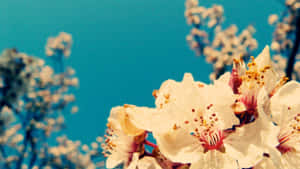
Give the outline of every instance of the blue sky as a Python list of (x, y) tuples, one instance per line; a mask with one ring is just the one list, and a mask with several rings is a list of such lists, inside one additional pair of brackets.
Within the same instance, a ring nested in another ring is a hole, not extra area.
[[(69, 138), (87, 143), (92, 141), (99, 135), (104, 133), (106, 120), (112, 107), (128, 103), (143, 106), (154, 106), (154, 100), (151, 93), (154, 89), (158, 89), (163, 81), (170, 79), (181, 80), (185, 72), (191, 72), (196, 80), (209, 82), (208, 75), (211, 70), (211, 66), (206, 64), (203, 58), (196, 57), (189, 48), (185, 40), (190, 28), (186, 23), (184, 16), (184, 0), (153, 0), (149, 1), (137, 0), (42, 0), (0, 0), (0, 49), (15, 47), (21, 51), (35, 56), (44, 57), (44, 47), (48, 36), (56, 36), (61, 30), (73, 34), (74, 43), (71, 58), (66, 62), (74, 67), (80, 80), (80, 87), (76, 93), (79, 110), (78, 114), (66, 117), (66, 122), (68, 127), (65, 131)], [(244, 28), (249, 24), (253, 24), (257, 30), (255, 36), (259, 43), (259, 52), (265, 45), (270, 43), (273, 28), (267, 24), (268, 15), (282, 11), (283, 7), (277, 0), (210, 0), (200, 0), (200, 4), (210, 6), (215, 3), (223, 4), (225, 11), (225, 25), (237, 24), (240, 29)]]

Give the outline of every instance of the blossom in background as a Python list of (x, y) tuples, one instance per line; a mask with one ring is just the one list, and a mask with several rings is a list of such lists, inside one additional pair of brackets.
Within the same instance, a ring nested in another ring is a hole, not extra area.
[(82, 146), (82, 150), (85, 147), (81, 145), (79, 141), (74, 142), (70, 140), (69, 140), (65, 137), (58, 137), (57, 140), (59, 144), (58, 146), (54, 146), (49, 148), (49, 152), (50, 156), (48, 156), (49, 164), (45, 164), (47, 165), (44, 167), (58, 166), (62, 168), (72, 168), (72, 165), (76, 164), (76, 169), (95, 169), (96, 167), (95, 163), (91, 160), (91, 157), (89, 153), (84, 153), (80, 151)]
[(33, 57), (29, 56), (24, 53), (20, 53), (14, 49), (9, 50), (5, 50), (2, 54), (0, 58), (0, 74), (1, 84), (0, 88), (1, 94), (0, 98), (1, 106), (6, 106), (10, 107), (17, 102), (17, 100), (29, 90), (31, 83), (33, 83), (33, 76), (37, 69), (38, 65), (36, 64), (38, 59), (34, 59)]
[[(184, 13), (187, 22), (192, 28), (186, 39), (191, 48), (198, 55), (203, 55), (208, 63), (212, 64), (214, 71), (210, 74), (211, 84), (195, 81), (191, 73), (185, 73), (182, 81), (166, 80), (158, 90), (154, 90), (152, 94), (155, 99), (155, 107), (141, 107), (127, 104), (112, 108), (108, 119), (106, 135), (97, 137), (91, 144), (84, 144), (79, 141), (70, 140), (62, 132), (65, 127), (65, 113), (77, 113), (79, 109), (75, 104), (74, 88), (79, 86), (79, 80), (75, 74), (75, 70), (64, 65), (64, 59), (70, 57), (73, 40), (71, 35), (62, 31), (58, 36), (49, 38), (45, 47), (45, 52), (55, 64), (49, 64), (43, 59), (21, 53), (15, 49), (6, 49), (0, 57), (0, 168), (9, 169), (36, 169), (43, 168), (48, 169), (57, 168), (80, 169), (113, 168), (138, 169), (273, 169), (298, 169), (300, 165), (300, 102), (298, 98), (300, 94), (300, 83), (289, 79), (300, 80), (300, 66), (298, 50), (300, 43), (300, 2), (296, 0), (284, 0), (286, 9), (281, 15), (271, 14), (267, 20), (275, 29), (270, 47), (274, 55), (271, 59), (268, 45), (255, 59), (251, 54), (259, 44), (253, 36), (256, 30), (252, 25), (241, 31), (233, 24), (225, 28), (223, 24), (225, 11), (221, 5), (214, 5), (208, 8), (203, 6), (196, 0), (186, 0)], [(51, 141), (54, 137), (57, 142)]]
[[(13, 168), (19, 169), (23, 168), (64, 167), (86, 168), (88, 163), (97, 164), (90, 160), (92, 155), (80, 151), (79, 146), (72, 146), (72, 141), (65, 139), (64, 144), (61, 142), (57, 146), (48, 142), (53, 133), (61, 134), (61, 130), (65, 127), (64, 115), (69, 107), (73, 107), (70, 111), (75, 112), (79, 109), (74, 105), (75, 97), (72, 93), (74, 87), (78, 85), (78, 80), (75, 76), (75, 72), (72, 68), (65, 69), (63, 62), (64, 60), (54, 58), (54, 65), (49, 65), (42, 59), (19, 52), (15, 49), (6, 49), (0, 57), (0, 135), (0, 168), (8, 169)], [(61, 53), (56, 53), (57, 57), (70, 54), (70, 50), (71, 34), (62, 33), (58, 39), (62, 39), (61, 43), (68, 42), (67, 47), (55, 46), (66, 51)], [(55, 67), (59, 67), (59, 72)]]
[(187, 40), (191, 48), (195, 51), (197, 55), (203, 55), (206, 59), (207, 62), (213, 64), (214, 71), (210, 75), (210, 79), (214, 80), (230, 69), (227, 69), (233, 64), (233, 58), (237, 56), (241, 56), (247, 60), (251, 54), (250, 53), (257, 48), (257, 41), (253, 37), (255, 30), (253, 26), (249, 26), (245, 29), (239, 33), (236, 25), (232, 25), (225, 29), (222, 27), (224, 9), (221, 5), (214, 5), (210, 8), (206, 8), (200, 5), (199, 4), (198, 0), (186, 0), (186, 7), (185, 16), (187, 20), (187, 23), (193, 27), (190, 33), (187, 37)]
[(50, 37), (47, 42), (46, 47), (46, 55), (49, 56), (59, 55), (61, 54), (65, 56), (65, 57), (69, 57), (71, 53), (72, 40), (72, 36), (70, 34), (63, 32), (62, 32), (56, 37)]

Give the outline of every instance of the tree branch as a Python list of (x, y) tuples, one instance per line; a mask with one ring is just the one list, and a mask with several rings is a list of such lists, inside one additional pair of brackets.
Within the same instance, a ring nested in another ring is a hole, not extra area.
[(0, 150), (2, 154), (3, 158), (5, 158), (5, 163), (4, 161), (5, 165), (5, 168), (10, 169), (10, 167), (6, 160), (7, 156), (7, 155), (3, 146), (1, 144), (0, 146)]
[(293, 47), (289, 57), (288, 60), (286, 68), (286, 77), (288, 77), (290, 81), (292, 79), (292, 75), (294, 68), (295, 60), (297, 59), (295, 59), (299, 48), (300, 42), (300, 16), (298, 16), (296, 20), (296, 26), (295, 37), (296, 35)]
[(32, 152), (31, 158), (29, 163), (29, 167), (27, 168), (32, 169), (33, 168), (38, 156), (37, 155), (36, 149), (36, 145), (32, 137), (31, 136), (30, 141)]
[(21, 152), (19, 160), (18, 160), (16, 165), (16, 169), (21, 169), (22, 167), (22, 162), (23, 164), (25, 154), (27, 150), (28, 142), (30, 138), (31, 131), (29, 130), (27, 130), (25, 136), (23, 144), (24, 146), (22, 152)]

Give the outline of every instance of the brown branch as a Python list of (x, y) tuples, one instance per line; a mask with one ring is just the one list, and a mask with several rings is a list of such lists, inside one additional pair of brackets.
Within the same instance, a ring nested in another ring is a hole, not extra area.
[(290, 81), (292, 78), (292, 74), (294, 70), (294, 66), (296, 58), (297, 53), (299, 48), (300, 42), (300, 18), (299, 15), (296, 19), (296, 26), (295, 37), (296, 35), (294, 43), (292, 50), (288, 59), (286, 70), (286, 77), (288, 77)]

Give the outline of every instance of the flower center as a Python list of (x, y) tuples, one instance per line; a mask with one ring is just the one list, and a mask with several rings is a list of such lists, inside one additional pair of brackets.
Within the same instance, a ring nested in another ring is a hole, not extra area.
[(103, 150), (102, 154), (106, 157), (110, 156), (111, 155), (117, 151), (120, 153), (124, 153), (128, 155), (127, 159), (128, 164), (132, 159), (133, 153), (138, 152), (143, 152), (144, 148), (143, 144), (146, 138), (147, 134), (146, 132), (136, 136), (130, 136), (126, 135), (123, 131), (118, 130), (114, 130), (110, 122), (107, 125), (106, 135), (104, 135), (105, 139), (105, 141), (101, 146)]
[(279, 144), (276, 148), (278, 148), (276, 149), (282, 153), (280, 154), (285, 154), (285, 153), (293, 151), (293, 148)]
[(244, 110), (240, 112), (235, 112), (236, 116), (240, 119), (240, 123), (243, 124), (247, 124), (251, 122), (257, 118), (258, 117), (257, 106), (257, 99), (255, 94), (248, 94), (250, 95), (243, 96), (239, 101), (245, 106), (245, 110)]
[(207, 130), (203, 132), (202, 132), (199, 138), (199, 139), (202, 143), (202, 145), (205, 149), (205, 151), (212, 150), (216, 150), (223, 151), (223, 142), (224, 136), (222, 131), (213, 131)]
[(200, 120), (194, 120), (200, 124), (199, 129), (197, 128), (196, 127), (192, 133), (192, 135), (195, 137), (200, 141), (204, 149), (204, 152), (206, 152), (210, 150), (217, 150), (223, 152), (225, 152), (223, 141), (225, 137), (223, 131), (219, 129), (218, 129), (217, 125), (218, 119), (217, 115), (214, 113), (209, 117), (209, 119), (208, 121), (204, 120), (202, 116), (200, 116)]
[(286, 144), (285, 143), (290, 140), (290, 136), (293, 134), (289, 134), (289, 135), (282, 136), (279, 138), (278, 139), (278, 140), (280, 144), (275, 148), (279, 149), (277, 150), (281, 152), (281, 154), (285, 154), (285, 153), (293, 151), (294, 149)]
[(232, 89), (234, 93), (235, 94), (239, 94), (239, 87), (240, 87), (242, 83), (242, 79), (239, 77), (238, 70), (235, 68), (233, 68), (232, 71), (230, 78), (229, 85)]
[[(280, 144), (276, 147), (282, 154), (289, 152), (294, 151), (293, 144), (299, 141), (298, 137), (299, 139), (300, 129), (300, 113), (299, 113), (293, 117), (289, 121), (288, 126), (285, 127), (281, 129), (281, 131), (278, 137), (278, 140)], [(287, 107), (288, 111), (292, 110), (291, 109), (291, 107)]]

